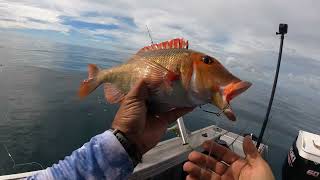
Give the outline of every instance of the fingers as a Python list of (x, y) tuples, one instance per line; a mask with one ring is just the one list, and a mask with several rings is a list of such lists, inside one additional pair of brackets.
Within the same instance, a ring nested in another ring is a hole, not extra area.
[(195, 177), (199, 177), (201, 174), (201, 168), (195, 164), (189, 161), (187, 162), (183, 165), (183, 170), (191, 175)]
[(250, 137), (251, 136), (246, 136), (243, 141), (243, 149), (246, 156), (246, 158), (250, 164), (253, 164), (253, 161), (256, 160), (259, 155), (258, 151), (252, 141)]
[(191, 107), (187, 107), (185, 108), (181, 108), (175, 109), (165, 113), (163, 113), (159, 115), (158, 114), (159, 118), (160, 119), (165, 120), (170, 124), (175, 121), (180, 117), (181, 117), (189, 112), (190, 112), (194, 109), (193, 107), (189, 108)]
[(212, 153), (216, 158), (219, 161), (223, 161), (229, 164), (231, 164), (240, 158), (240, 156), (236, 154), (229, 149), (212, 141), (205, 141), (202, 146), (203, 147), (205, 151), (212, 152)]
[(198, 180), (197, 177), (190, 175), (189, 174), (186, 178), (186, 180)]
[(192, 180), (196, 179), (207, 180), (213, 179), (212, 180), (220, 179), (220, 175), (217, 174), (208, 170), (206, 170), (193, 163), (189, 161), (183, 165), (183, 170), (189, 174), (187, 178), (188, 179)]
[(199, 152), (194, 151), (190, 153), (188, 157), (189, 160), (194, 163), (201, 167), (207, 168), (212, 170), (218, 174), (221, 175), (227, 170), (227, 166), (211, 157), (206, 155)]
[(126, 98), (133, 98), (141, 100), (146, 100), (148, 96), (148, 91), (147, 86), (143, 79), (142, 79), (138, 81), (131, 89), (126, 96)]

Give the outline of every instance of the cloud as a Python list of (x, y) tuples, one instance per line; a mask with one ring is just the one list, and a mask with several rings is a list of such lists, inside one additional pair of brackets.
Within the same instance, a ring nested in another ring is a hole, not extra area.
[(120, 25), (121, 23), (118, 19), (111, 17), (99, 17), (89, 16), (87, 16), (82, 17), (77, 17), (73, 18), (73, 20), (78, 21), (89, 23), (95, 24), (110, 25)]
[(318, 49), (320, 49), (320, 34), (315, 30), (320, 28), (320, 20), (317, 7), (320, 7), (320, 1), (307, 0), (302, 2), (298, 0), (284, 0), (280, 2), (276, 0), (265, 1), (231, 0), (227, 2), (222, 0), (212, 1), (208, 0), (199, 2), (195, 1), (137, 1), (121, 0), (117, 1), (97, 0), (41, 1), (32, 0), (12, 1), (5, 0), (0, 3), (0, 28), (33, 29), (49, 30), (67, 33), (70, 37), (74, 31), (95, 40), (105, 40), (124, 48), (138, 49), (150, 42), (146, 32), (146, 24), (150, 28), (154, 40), (158, 42), (176, 37), (184, 37), (190, 41), (190, 47), (202, 51), (221, 57), (226, 57), (231, 53), (247, 54), (264, 51), (277, 51), (279, 42), (275, 34), (279, 22), (285, 22), (289, 24), (289, 33), (286, 39), (285, 53), (303, 56), (320, 60)]
[(59, 18), (60, 13), (54, 10), (45, 9), (37, 7), (29, 6), (24, 4), (13, 2), (9, 3), (5, 1), (0, 3), (0, 27), (5, 28), (29, 29), (48, 30), (63, 32), (68, 32), (69, 27), (61, 24), (61, 20)]

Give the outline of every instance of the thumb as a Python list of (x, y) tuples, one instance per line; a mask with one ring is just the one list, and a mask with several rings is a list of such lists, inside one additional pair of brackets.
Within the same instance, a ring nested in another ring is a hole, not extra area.
[(253, 165), (253, 164), (257, 159), (259, 155), (258, 151), (253, 143), (253, 142), (250, 137), (251, 136), (247, 136), (244, 138), (243, 145), (243, 149), (246, 156), (247, 161), (248, 159), (249, 164)]
[(127, 99), (131, 99), (146, 100), (148, 96), (148, 90), (146, 84), (143, 79), (140, 80), (136, 82), (136, 83), (131, 89), (126, 96)]

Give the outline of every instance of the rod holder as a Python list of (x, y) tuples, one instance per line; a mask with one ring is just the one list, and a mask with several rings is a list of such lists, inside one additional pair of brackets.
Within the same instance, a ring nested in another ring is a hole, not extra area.
[(182, 138), (183, 145), (188, 144), (188, 133), (184, 123), (183, 117), (181, 117), (177, 119), (177, 123), (180, 134), (181, 140)]

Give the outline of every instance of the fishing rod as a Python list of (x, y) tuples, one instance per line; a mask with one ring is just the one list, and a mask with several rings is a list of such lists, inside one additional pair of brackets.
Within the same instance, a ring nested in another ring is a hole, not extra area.
[(280, 46), (279, 51), (278, 60), (274, 81), (270, 98), (267, 110), (262, 127), (259, 136), (256, 147), (259, 148), (261, 142), (268, 122), (271, 109), (273, 101), (276, 88), (277, 84), (280, 67), (282, 55), (283, 43), (284, 39), (284, 35), (287, 34), (288, 30), (288, 25), (286, 24), (279, 24), (279, 32), (276, 32), (276, 35), (281, 35)]
[(150, 31), (148, 27), (148, 25), (146, 25), (147, 31), (152, 45), (153, 44), (154, 44)]

